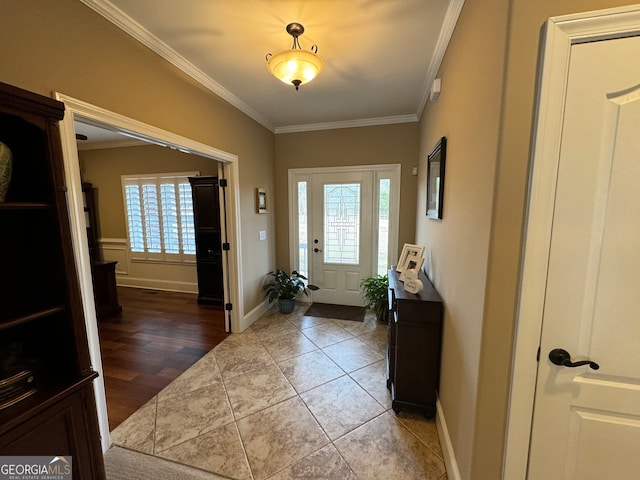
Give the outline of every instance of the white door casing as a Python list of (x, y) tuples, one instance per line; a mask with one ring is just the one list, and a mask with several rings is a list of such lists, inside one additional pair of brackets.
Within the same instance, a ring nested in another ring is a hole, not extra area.
[[(599, 479), (636, 477), (640, 469), (640, 457), (636, 454), (640, 441), (640, 312), (640, 223), (637, 216), (640, 208), (640, 63), (628, 60), (640, 57), (640, 36), (575, 45), (572, 49), (556, 193), (543, 321), (530, 457), (529, 478)], [(560, 346), (579, 359), (587, 357), (601, 364), (597, 371), (585, 366), (571, 368), (553, 364), (548, 358), (549, 352)]]
[[(328, 275), (334, 277), (328, 281), (339, 281), (348, 286), (350, 301), (339, 297), (344, 296), (340, 288), (325, 288), (311, 293), (311, 299), (316, 302), (339, 303), (357, 305), (362, 305), (362, 295), (359, 289), (360, 280), (377, 272), (379, 268), (384, 271), (397, 260), (398, 248), (400, 186), (401, 164), (380, 164), (339, 167), (318, 167), (295, 169), (290, 169), (288, 173), (289, 195), (289, 226), (290, 262), (292, 270), (300, 269), (309, 273), (311, 283), (326, 285), (325, 279), (318, 276), (318, 268), (334, 267), (319, 261), (323, 252), (313, 252), (314, 248), (325, 250), (320, 245), (321, 239), (314, 236), (315, 232), (324, 235), (322, 220), (324, 214), (322, 197), (315, 200), (314, 196), (322, 195), (322, 187), (317, 188), (313, 185), (322, 185), (322, 179), (335, 183), (356, 183), (366, 179), (367, 200), (360, 204), (362, 213), (369, 216), (360, 227), (361, 249), (359, 257), (365, 267), (360, 266), (357, 273), (346, 273), (351, 266), (343, 266), (343, 272), (335, 273), (329, 271)], [(381, 211), (387, 211), (389, 218), (380, 218)], [(388, 192), (383, 201), (382, 189)], [(388, 208), (381, 207), (382, 202), (386, 204)], [(299, 191), (300, 185), (304, 186), (303, 191)], [(315, 239), (319, 240), (317, 244), (313, 243)], [(319, 273), (324, 277), (324, 270)], [(314, 265), (317, 260), (320, 264)]]
[[(108, 125), (131, 136), (145, 141), (178, 147), (182, 149), (220, 162), (220, 169), (228, 182), (227, 208), (226, 213), (228, 217), (226, 235), (232, 245), (241, 245), (240, 228), (238, 170), (238, 156), (132, 119), (60, 93), (55, 92), (54, 97), (65, 104), (65, 117), (60, 123), (61, 144), (63, 156), (71, 228), (76, 266), (82, 298), (92, 366), (100, 375), (94, 383), (99, 426), (103, 451), (109, 449), (110, 441), (100, 347), (96, 317), (84, 216), (79, 163), (75, 135), (74, 121), (75, 117), (89, 123), (93, 122), (99, 125)], [(244, 321), (244, 310), (242, 302), (242, 269), (240, 248), (229, 251), (228, 283), (225, 292), (234, 306), (231, 316), (231, 327), (233, 331), (241, 331), (248, 326)]]
[[(634, 300), (640, 285), (640, 263), (634, 250), (640, 239), (640, 229), (633, 217), (640, 199), (640, 144), (636, 126), (640, 124), (640, 69), (630, 59), (640, 55), (640, 38), (619, 39), (639, 33), (640, 8), (636, 6), (553, 19), (548, 21), (533, 158), (533, 165), (516, 337), (516, 344), (503, 478), (631, 478), (639, 468), (637, 456), (630, 451), (640, 443), (640, 372), (638, 359), (640, 331), (633, 323), (640, 307)], [(562, 347), (571, 353), (574, 361), (589, 357), (602, 367), (596, 371), (584, 366), (573, 368), (554, 366), (548, 359), (549, 350)], [(540, 343), (539, 371), (534, 356)], [(531, 425), (535, 391), (535, 419)]]

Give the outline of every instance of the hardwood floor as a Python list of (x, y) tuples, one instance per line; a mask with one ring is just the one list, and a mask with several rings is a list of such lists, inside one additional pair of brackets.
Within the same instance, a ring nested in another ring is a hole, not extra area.
[(98, 322), (110, 429), (112, 430), (219, 343), (228, 335), (224, 330), (224, 312), (221, 306), (197, 305), (195, 294), (118, 287), (119, 300), (122, 307), (122, 314)]

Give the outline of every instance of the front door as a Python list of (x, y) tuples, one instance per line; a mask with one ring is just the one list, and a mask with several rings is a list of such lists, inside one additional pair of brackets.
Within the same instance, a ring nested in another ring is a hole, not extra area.
[[(622, 38), (574, 45), (571, 50), (552, 227), (542, 329), (528, 472), (528, 479), (636, 479), (640, 470), (640, 274), (640, 63), (640, 36)], [(556, 356), (556, 365), (548, 357), (554, 349), (564, 349), (571, 357), (570, 361)], [(598, 363), (573, 366), (572, 362), (584, 360)]]
[(321, 288), (313, 293), (314, 302), (348, 305), (364, 305), (359, 281), (372, 274), (372, 228), (374, 211), (373, 204), (373, 172), (367, 171), (338, 173), (316, 173), (311, 176), (311, 185), (312, 225), (310, 239), (311, 281)]

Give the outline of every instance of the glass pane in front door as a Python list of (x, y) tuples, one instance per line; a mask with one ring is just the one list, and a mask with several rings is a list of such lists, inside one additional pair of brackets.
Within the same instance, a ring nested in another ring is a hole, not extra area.
[(345, 265), (355, 265), (359, 263), (360, 225), (360, 196), (361, 186), (357, 183), (324, 184), (324, 262)]

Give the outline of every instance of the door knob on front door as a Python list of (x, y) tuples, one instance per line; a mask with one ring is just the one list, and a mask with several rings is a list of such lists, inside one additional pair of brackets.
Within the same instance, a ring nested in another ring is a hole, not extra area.
[(600, 368), (597, 363), (589, 360), (585, 360), (574, 362), (571, 361), (571, 355), (566, 350), (562, 349), (552, 349), (549, 354), (549, 358), (552, 363), (556, 365), (568, 367), (576, 367), (580, 366), (587, 365), (593, 370), (597, 370)]
[(313, 248), (315, 249), (313, 250), (315, 253), (322, 252), (322, 250), (317, 248)]

